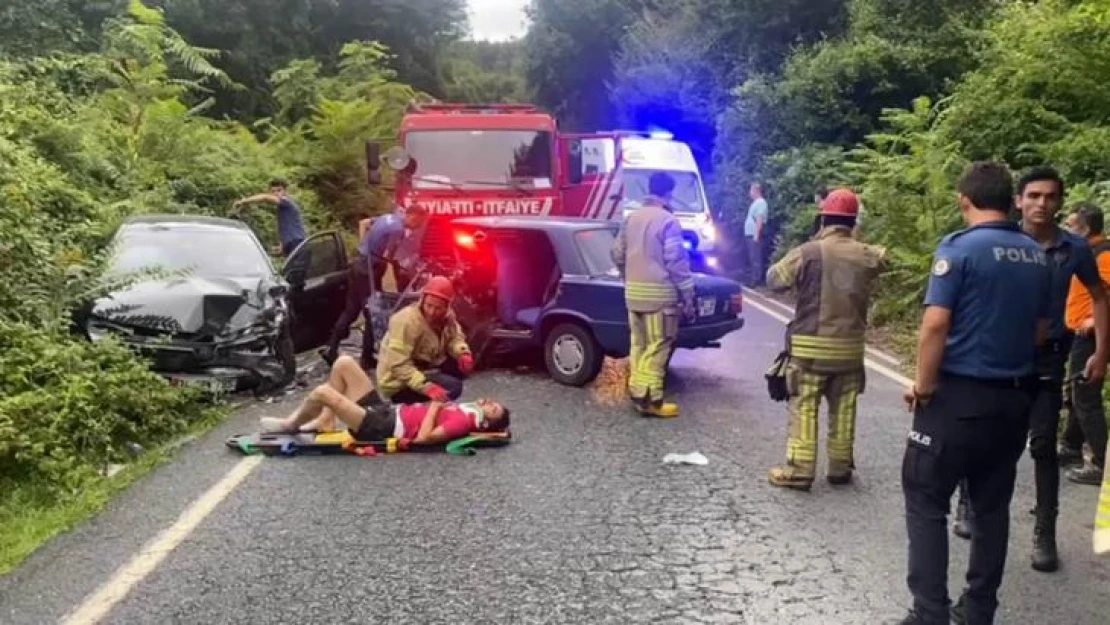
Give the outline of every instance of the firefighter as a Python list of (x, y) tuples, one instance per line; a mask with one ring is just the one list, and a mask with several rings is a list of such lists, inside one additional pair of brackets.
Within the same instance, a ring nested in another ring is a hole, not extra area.
[(836, 189), (827, 196), (820, 206), (821, 228), (812, 240), (790, 251), (767, 271), (767, 284), (773, 291), (795, 290), (798, 303), (797, 313), (787, 328), (787, 350), (790, 358), (786, 373), (791, 415), (786, 465), (772, 468), (767, 479), (775, 486), (809, 490), (815, 477), (817, 446), (818, 414), (822, 396), (830, 405), (827, 480), (835, 485), (851, 482), (854, 467), (853, 454), (857, 397), (865, 388), (864, 353), (868, 307), (875, 284), (885, 264), (885, 249), (856, 241), (852, 235), (859, 207), (858, 197), (848, 189)]
[(649, 195), (644, 198), (642, 207), (631, 213), (623, 223), (612, 251), (612, 256), (625, 281), (625, 300), (629, 313), (631, 370), (628, 388), (634, 407), (644, 416), (666, 418), (677, 417), (679, 410), (676, 404), (664, 401), (664, 389), (667, 366), (673, 351), (679, 325), (680, 303), (683, 315), (690, 319), (694, 314), (694, 283), (680, 225), (669, 206), (670, 196), (675, 186), (675, 180), (666, 172), (656, 172), (649, 180)]
[[(1023, 453), (1038, 385), (1035, 355), (1048, 334), (1052, 273), (1047, 255), (1007, 217), (1012, 204), (1013, 180), (1004, 164), (979, 162), (971, 165), (958, 183), (959, 205), (967, 228), (946, 236), (937, 247), (924, 300), (925, 308), (919, 330), (915, 381), (903, 394), (913, 418), (901, 466), (909, 547), (907, 581), (914, 605), (902, 625), (945, 623), (991, 623), (998, 606), (997, 591), (1002, 581), (1009, 540), (1010, 508), (1018, 461)], [(949, 548), (946, 524), (953, 492), (960, 480), (966, 480), (973, 521), (967, 586), (956, 606), (951, 606), (948, 589)]]
[(430, 400), (441, 402), (458, 398), (462, 394), (463, 379), (474, 370), (474, 359), (461, 328), (451, 308), (455, 295), (454, 287), (446, 277), (434, 276), (428, 280), (422, 291), (420, 300), (403, 308), (392, 316), (380, 350), (376, 372), (378, 392), (382, 398), (398, 403), (421, 403)]

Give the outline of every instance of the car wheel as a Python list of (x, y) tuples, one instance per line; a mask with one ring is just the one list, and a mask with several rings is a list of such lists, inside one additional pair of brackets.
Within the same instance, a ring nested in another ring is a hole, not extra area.
[(565, 323), (557, 326), (548, 333), (545, 342), (545, 364), (550, 375), (559, 383), (571, 386), (582, 386), (596, 378), (602, 366), (603, 354), (599, 344), (590, 332), (580, 324)]

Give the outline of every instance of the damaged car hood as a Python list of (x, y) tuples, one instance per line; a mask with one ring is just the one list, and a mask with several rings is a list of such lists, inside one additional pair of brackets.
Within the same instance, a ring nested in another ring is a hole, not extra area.
[(98, 300), (91, 312), (92, 317), (120, 325), (144, 328), (163, 332), (196, 335), (214, 335), (244, 329), (256, 323), (269, 304), (268, 288), (274, 283), (257, 277), (229, 278), (195, 276), (143, 282)]

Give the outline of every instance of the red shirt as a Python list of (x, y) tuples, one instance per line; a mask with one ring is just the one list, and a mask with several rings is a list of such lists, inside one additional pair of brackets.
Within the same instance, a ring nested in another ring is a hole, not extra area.
[[(476, 413), (469, 413), (457, 405), (445, 405), (437, 412), (435, 425), (443, 427), (449, 439), (456, 439), (464, 437), (477, 429), (475, 421)], [(421, 424), (428, 411), (428, 404), (407, 404), (400, 407), (399, 414), (403, 426), (405, 438), (414, 439), (419, 432)]]

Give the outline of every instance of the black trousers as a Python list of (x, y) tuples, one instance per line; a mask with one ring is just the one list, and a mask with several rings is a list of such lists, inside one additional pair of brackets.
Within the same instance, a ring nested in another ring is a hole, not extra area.
[[(466, 376), (462, 373), (454, 359), (449, 358), (440, 366), (438, 371), (425, 374), (427, 380), (444, 388), (451, 400), (456, 400), (461, 396), (463, 389), (463, 381)], [(430, 398), (423, 394), (408, 388), (405, 388), (393, 395), (391, 401), (395, 404), (411, 404), (429, 402)]]
[(1069, 357), (1070, 376), (1069, 389), (1071, 404), (1069, 427), (1072, 420), (1077, 424), (1082, 436), (1076, 437), (1074, 431), (1069, 433), (1069, 444), (1080, 437), (1080, 444), (1073, 447), (1081, 448), (1081, 442), (1084, 437), (1092, 449), (1095, 464), (1101, 468), (1105, 460), (1107, 441), (1107, 426), (1102, 397), (1103, 379), (1086, 382), (1080, 378), (1088, 359), (1094, 354), (1096, 345), (1095, 336), (1076, 336), (1073, 342)]
[(1007, 553), (1011, 503), (1018, 461), (1025, 447), (1035, 380), (990, 381), (944, 374), (932, 399), (916, 410), (903, 461), (902, 477), (909, 542), (908, 583), (921, 624), (949, 624), (950, 599), (947, 586), (949, 553), (947, 519), (952, 495), (961, 480), (966, 480), (970, 506), (973, 513), (970, 564), (966, 575), (969, 625), (991, 623), (998, 604), (997, 592), (1002, 580)]
[(1034, 462), (1037, 509), (1042, 514), (1054, 514), (1058, 509), (1060, 474), (1057, 447), (1060, 414), (1063, 406), (1063, 388), (1065, 372), (1071, 342), (1070, 338), (1049, 342), (1038, 356), (1038, 371), (1039, 379), (1030, 418), (1029, 449)]

